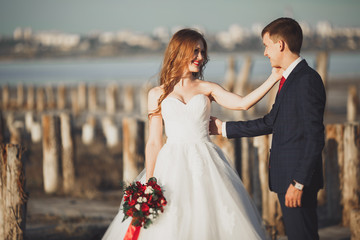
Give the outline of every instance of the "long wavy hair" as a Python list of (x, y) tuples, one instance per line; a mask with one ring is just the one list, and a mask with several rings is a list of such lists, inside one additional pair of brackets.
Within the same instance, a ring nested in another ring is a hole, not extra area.
[(164, 56), (163, 62), (160, 74), (160, 83), (163, 87), (163, 93), (160, 97), (158, 101), (158, 107), (153, 113), (149, 114), (149, 118), (153, 114), (159, 114), (161, 110), (161, 104), (164, 99), (173, 91), (175, 85), (179, 82), (185, 71), (187, 71), (189, 64), (193, 58), (195, 49), (199, 40), (203, 41), (204, 49), (203, 61), (199, 71), (199, 72), (192, 74), (196, 77), (203, 80), (203, 73), (205, 66), (208, 61), (207, 48), (207, 44), (202, 34), (195, 30), (191, 29), (182, 29), (175, 33), (171, 39), (165, 51)]

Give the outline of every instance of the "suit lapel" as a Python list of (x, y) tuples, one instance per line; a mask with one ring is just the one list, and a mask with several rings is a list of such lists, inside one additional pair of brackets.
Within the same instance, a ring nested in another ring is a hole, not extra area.
[[(299, 72), (305, 67), (308, 66), (306, 60), (302, 60), (294, 69), (290, 74), (283, 85), (279, 94), (277, 94), (273, 108), (274, 113), (276, 117), (277, 116), (277, 113), (281, 102), (288, 86), (292, 84), (298, 73)], [(276, 118), (275, 116), (275, 120)]]

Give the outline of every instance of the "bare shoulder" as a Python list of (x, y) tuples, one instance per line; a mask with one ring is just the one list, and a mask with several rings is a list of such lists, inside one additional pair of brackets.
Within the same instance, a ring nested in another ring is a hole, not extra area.
[(163, 93), (163, 88), (160, 86), (156, 86), (158, 87), (155, 87), (149, 90), (148, 96), (149, 100), (153, 100), (157, 101)]
[(204, 91), (210, 93), (216, 88), (219, 86), (218, 84), (210, 81), (199, 80), (199, 79), (197, 80), (200, 88)]

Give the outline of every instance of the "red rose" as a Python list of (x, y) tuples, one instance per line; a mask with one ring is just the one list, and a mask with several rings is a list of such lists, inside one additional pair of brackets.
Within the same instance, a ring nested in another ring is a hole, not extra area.
[(141, 206), (141, 211), (144, 212), (148, 212), (149, 210), (149, 206), (145, 203), (144, 202)]
[(131, 209), (129, 209), (126, 213), (127, 216), (133, 216), (134, 209), (133, 211), (132, 207)]
[(136, 203), (136, 202), (133, 198), (129, 203), (130, 206), (134, 206)]

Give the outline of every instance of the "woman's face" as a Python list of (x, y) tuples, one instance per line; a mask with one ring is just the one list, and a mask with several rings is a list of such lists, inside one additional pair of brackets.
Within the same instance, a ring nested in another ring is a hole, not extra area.
[(205, 52), (204, 45), (202, 41), (200, 40), (198, 40), (197, 44), (194, 50), (192, 59), (190, 63), (188, 68), (189, 70), (189, 72), (199, 72), (203, 63)]

